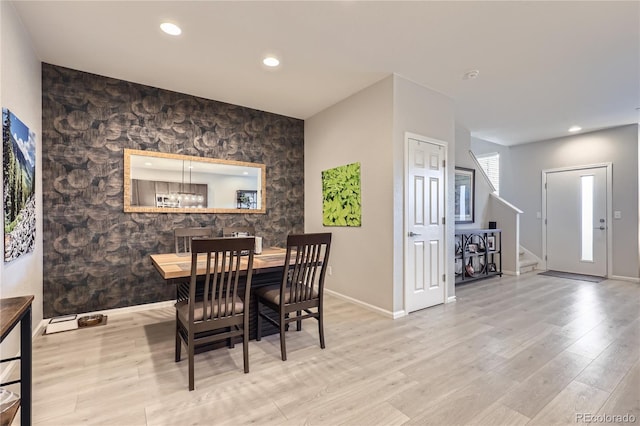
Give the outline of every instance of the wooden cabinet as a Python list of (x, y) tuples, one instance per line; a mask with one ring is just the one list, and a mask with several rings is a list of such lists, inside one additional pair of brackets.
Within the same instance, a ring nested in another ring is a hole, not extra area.
[(502, 276), (501, 229), (466, 229), (464, 230), (456, 230), (455, 235), (455, 283), (460, 284), (488, 278), (495, 276)]

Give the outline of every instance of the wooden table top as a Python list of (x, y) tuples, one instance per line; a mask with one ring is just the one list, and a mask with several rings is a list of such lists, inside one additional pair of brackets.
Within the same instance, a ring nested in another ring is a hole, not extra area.
[[(189, 277), (191, 272), (191, 253), (168, 253), (166, 254), (155, 254), (151, 255), (151, 259), (154, 266), (165, 280), (176, 278), (180, 278)], [(273, 271), (283, 267), (285, 261), (286, 249), (282, 248), (272, 247), (264, 249), (261, 254), (254, 255), (253, 268), (253, 273), (255, 274)], [(206, 270), (205, 266), (205, 256), (202, 255), (203, 262), (199, 262), (198, 274), (205, 274)]]
[(4, 298), (0, 299), (0, 327), (2, 340), (29, 307), (34, 299), (34, 295), (29, 295), (27, 296), (9, 298)]

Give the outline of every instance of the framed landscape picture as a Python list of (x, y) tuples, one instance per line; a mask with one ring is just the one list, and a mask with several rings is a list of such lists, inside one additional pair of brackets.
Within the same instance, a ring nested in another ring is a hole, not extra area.
[(35, 246), (36, 224), (35, 199), (35, 134), (8, 109), (2, 108), (3, 170), (4, 257), (5, 263), (16, 259), (25, 254), (33, 251)]

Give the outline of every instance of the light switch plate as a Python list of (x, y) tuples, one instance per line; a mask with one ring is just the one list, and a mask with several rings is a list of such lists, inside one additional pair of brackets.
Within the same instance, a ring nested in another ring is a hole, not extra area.
[(614, 211), (614, 219), (621, 219), (621, 211)]
[(536, 217), (537, 219), (541, 219), (541, 212), (536, 212)]

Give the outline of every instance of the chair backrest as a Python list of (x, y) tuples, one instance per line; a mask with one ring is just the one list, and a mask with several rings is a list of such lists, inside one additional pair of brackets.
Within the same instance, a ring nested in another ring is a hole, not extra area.
[[(309, 234), (293, 234), (288, 236), (287, 240), (286, 263), (290, 266), (284, 270), (280, 291), (280, 300), (289, 300), (289, 303), (300, 303), (316, 299), (322, 300), (325, 276), (328, 264), (332, 233), (311, 233)], [(286, 297), (286, 292), (289, 292), (289, 298)]]
[(206, 227), (199, 228), (178, 228), (174, 229), (175, 253), (187, 253), (191, 252), (192, 242), (193, 238), (211, 238), (213, 235), (213, 229)]
[(233, 227), (227, 227), (223, 228), (223, 237), (233, 237), (237, 234), (242, 234), (239, 236), (255, 236), (255, 228), (252, 226), (235, 226)]
[[(244, 313), (248, 319), (250, 289), (253, 269), (254, 245), (254, 237), (249, 238), (228, 238), (196, 239), (192, 241), (191, 277), (189, 293), (189, 321), (193, 322), (196, 310), (202, 310), (202, 321), (221, 320)], [(198, 268), (206, 267), (206, 272), (202, 286), (203, 293), (196, 292), (199, 282)], [(239, 295), (240, 285), (244, 282), (245, 289)], [(198, 258), (199, 253), (207, 255)], [(248, 252), (247, 256), (240, 254), (244, 252)], [(247, 277), (242, 281), (240, 277)]]

